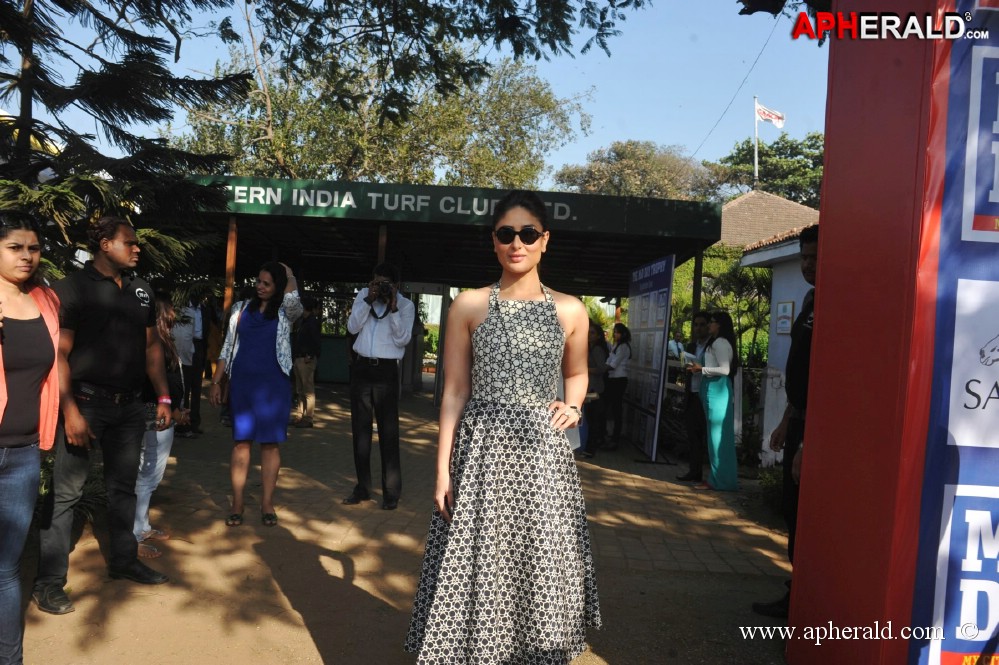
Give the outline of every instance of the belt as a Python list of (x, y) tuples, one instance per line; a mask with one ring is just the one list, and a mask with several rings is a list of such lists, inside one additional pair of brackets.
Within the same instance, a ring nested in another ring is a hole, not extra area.
[(74, 395), (88, 399), (94, 399), (111, 402), (117, 405), (130, 403), (141, 399), (141, 391), (116, 391), (94, 384), (86, 382), (73, 382), (73, 391)]
[(360, 355), (358, 355), (356, 362), (362, 364), (366, 364), (372, 366), (377, 366), (383, 363), (398, 363), (398, 359), (394, 358), (371, 358)]

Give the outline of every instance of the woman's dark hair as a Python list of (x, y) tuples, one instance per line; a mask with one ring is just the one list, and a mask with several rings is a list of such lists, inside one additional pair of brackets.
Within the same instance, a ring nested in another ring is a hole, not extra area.
[(596, 332), (598, 336), (597, 346), (603, 349), (609, 355), (610, 350), (602, 326), (597, 322), (590, 318), (589, 323), (589, 332)]
[(91, 253), (96, 254), (100, 249), (100, 241), (113, 239), (117, 234), (119, 226), (131, 226), (131, 224), (123, 218), (111, 216), (103, 216), (88, 228), (87, 234), (88, 238), (87, 247)]
[[(20, 211), (4, 211), (0, 213), (0, 240), (4, 239), (13, 231), (23, 230), (35, 233), (40, 244), (42, 237), (40, 225), (32, 216)], [(39, 276), (39, 271), (36, 270), (26, 281), (26, 285), (30, 287), (36, 286), (41, 284), (41, 280)]]
[(158, 292), (155, 296), (156, 322), (156, 329), (162, 344), (166, 363), (169, 368), (175, 370), (179, 367), (179, 358), (172, 332), (172, 329), (176, 322), (176, 313), (170, 294), (163, 292)]
[(627, 326), (621, 323), (616, 323), (613, 328), (613, 333), (620, 333), (620, 341), (616, 344), (621, 345), (626, 344), (630, 344), (631, 339), (631, 335), (630, 331)]
[(493, 210), (492, 225), (494, 229), (501, 219), (512, 209), (518, 207), (523, 208), (540, 223), (543, 231), (548, 230), (548, 223), (547, 208), (539, 196), (534, 191), (514, 190), (507, 194), (497, 202)]
[(726, 311), (718, 310), (711, 313), (709, 321), (716, 321), (719, 325), (719, 330), (718, 335), (712, 336), (706, 344), (706, 348), (711, 347), (717, 338), (723, 338), (728, 341), (731, 347), (733, 355), (729, 378), (733, 380), (739, 365), (739, 360), (733, 321), (730, 315)]
[[(264, 264), (260, 269), (260, 272), (266, 272), (270, 274), (274, 283), (275, 291), (274, 295), (267, 303), (263, 313), (266, 319), (273, 319), (278, 317), (278, 313), (283, 300), (284, 293), (288, 282), (286, 269), (278, 261), (272, 261)], [(250, 304), (250, 308), (260, 308), (261, 300), (254, 291)]]

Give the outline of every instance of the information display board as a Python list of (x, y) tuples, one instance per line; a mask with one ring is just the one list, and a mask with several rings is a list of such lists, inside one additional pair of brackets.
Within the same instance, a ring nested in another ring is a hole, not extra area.
[(633, 437), (652, 461), (656, 459), (659, 441), (659, 425), (662, 415), (667, 367), (667, 351), (672, 285), (675, 257), (671, 255), (634, 269), (630, 277), (628, 323), (631, 334), (632, 357), (629, 366), (629, 377), (627, 393), (628, 413)]

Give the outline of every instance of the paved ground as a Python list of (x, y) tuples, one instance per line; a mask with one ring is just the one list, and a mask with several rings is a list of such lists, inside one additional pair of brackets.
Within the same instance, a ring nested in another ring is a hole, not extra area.
[[(280, 525), (270, 529), (259, 525), (259, 473), (252, 470), (244, 527), (228, 528), (221, 523), (228, 506), (229, 430), (218, 425), (214, 410), (205, 406), (206, 433), (196, 440), (178, 439), (164, 481), (153, 500), (153, 524), (174, 534), (154, 566), (171, 576), (171, 584), (151, 588), (107, 578), (102, 553), (102, 527), (86, 528), (70, 559), (69, 592), (78, 610), (66, 616), (45, 615), (32, 605), (26, 611), (25, 662), (58, 664), (325, 663), (340, 665), (414, 663), (414, 658), (402, 650), (432, 505), (436, 415), (429, 394), (404, 397), (402, 420), (404, 492), (398, 511), (386, 512), (375, 503), (352, 507), (339, 504), (353, 485), (348, 403), (343, 390), (320, 389), (321, 416), (314, 430), (295, 430), (285, 446), (277, 502)], [(776, 625), (749, 612), (751, 601), (779, 597), (789, 570), (784, 554), (786, 542), (776, 519), (758, 507), (755, 483), (746, 480), (739, 494), (701, 493), (673, 480), (679, 467), (639, 463), (637, 451), (620, 449), (579, 464), (594, 544), (604, 628), (589, 635), (590, 648), (573, 665), (668, 663), (783, 663), (780, 640), (743, 640), (738, 626)], [(34, 574), (38, 537), (33, 534), (24, 561), (25, 584)]]

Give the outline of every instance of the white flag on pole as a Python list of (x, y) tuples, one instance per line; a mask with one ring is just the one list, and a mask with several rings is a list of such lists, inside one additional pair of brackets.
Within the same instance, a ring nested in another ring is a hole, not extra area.
[(759, 121), (770, 122), (779, 129), (783, 128), (785, 120), (785, 115), (777, 111), (765, 107), (754, 100), (756, 116)]

